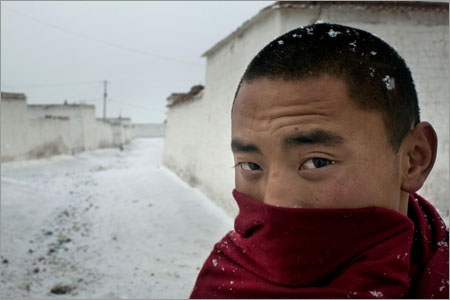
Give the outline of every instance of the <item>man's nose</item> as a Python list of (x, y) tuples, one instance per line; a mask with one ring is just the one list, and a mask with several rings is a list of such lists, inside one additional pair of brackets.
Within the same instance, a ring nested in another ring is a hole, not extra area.
[(298, 182), (298, 178), (294, 175), (287, 172), (275, 171), (270, 173), (267, 179), (264, 193), (263, 202), (270, 205), (289, 207), (305, 207), (305, 204), (302, 198), (302, 195), (297, 192), (299, 189)]

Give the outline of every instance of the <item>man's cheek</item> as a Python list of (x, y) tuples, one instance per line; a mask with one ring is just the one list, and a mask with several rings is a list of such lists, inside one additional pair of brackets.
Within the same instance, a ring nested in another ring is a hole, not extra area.
[(257, 181), (250, 181), (242, 175), (242, 174), (239, 170), (235, 170), (235, 189), (239, 192), (248, 196), (253, 197), (251, 198), (261, 201), (263, 201), (259, 198), (261, 198), (260, 193), (261, 195), (260, 187), (261, 183)]
[(316, 196), (318, 208), (358, 208), (364, 206), (364, 202), (366, 201), (368, 196), (365, 191), (365, 185), (359, 180), (342, 178), (342, 179), (332, 182), (319, 188)]

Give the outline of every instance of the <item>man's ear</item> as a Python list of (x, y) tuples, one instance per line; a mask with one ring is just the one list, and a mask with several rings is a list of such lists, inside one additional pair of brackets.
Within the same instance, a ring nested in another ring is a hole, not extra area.
[(421, 122), (414, 128), (407, 138), (404, 151), (406, 151), (406, 158), (401, 189), (406, 192), (413, 193), (421, 188), (429, 174), (435, 162), (437, 149), (437, 136), (431, 124), (427, 122)]

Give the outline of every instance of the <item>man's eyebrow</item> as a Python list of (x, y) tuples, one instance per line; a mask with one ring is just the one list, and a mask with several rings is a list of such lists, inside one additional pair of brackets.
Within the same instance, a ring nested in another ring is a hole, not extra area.
[(284, 138), (283, 145), (287, 148), (308, 144), (321, 144), (327, 146), (333, 146), (338, 145), (343, 143), (344, 138), (339, 135), (332, 132), (327, 131), (323, 130), (313, 130), (313, 131), (302, 133), (297, 134)]
[(262, 153), (258, 146), (257, 146), (253, 144), (248, 144), (240, 140), (235, 138), (236, 139), (232, 139), (231, 146), (232, 152), (247, 152)]

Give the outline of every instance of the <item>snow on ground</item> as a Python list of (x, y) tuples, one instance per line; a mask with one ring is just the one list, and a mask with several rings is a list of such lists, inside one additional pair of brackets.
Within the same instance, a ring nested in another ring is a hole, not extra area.
[(36, 161), (2, 163), (1, 184), (1, 265), (0, 298), (101, 298), (185, 298), (189, 297), (199, 270), (215, 243), (228, 231), (232, 229), (232, 219), (196, 189), (191, 188), (160, 163), (164, 140), (160, 138), (135, 140), (121, 152), (117, 149), (105, 149)]

